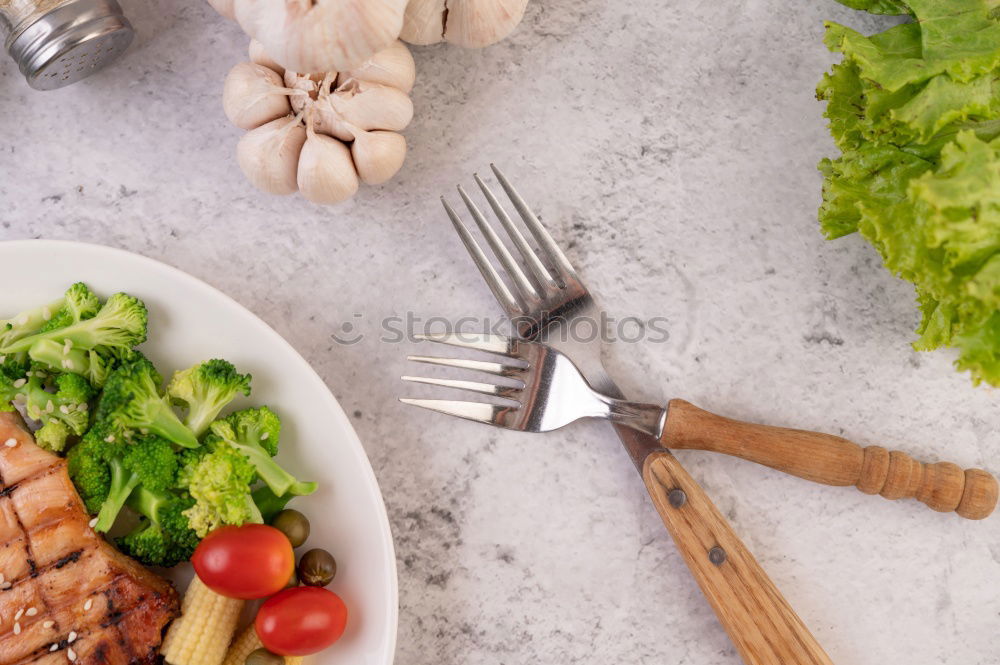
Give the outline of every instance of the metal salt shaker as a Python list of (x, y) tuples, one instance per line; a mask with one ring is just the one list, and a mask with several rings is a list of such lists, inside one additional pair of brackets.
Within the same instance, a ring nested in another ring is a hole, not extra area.
[(133, 30), (116, 0), (0, 0), (0, 26), (7, 35), (4, 45), (31, 87), (40, 90), (51, 90), (71, 84), (92, 74), (120, 56), (132, 41)]

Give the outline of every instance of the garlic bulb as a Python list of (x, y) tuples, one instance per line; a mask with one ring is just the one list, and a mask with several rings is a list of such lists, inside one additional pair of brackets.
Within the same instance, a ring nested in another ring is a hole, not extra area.
[(234, 7), (233, 9), (234, 0), (208, 0), (208, 2), (218, 13), (227, 18), (234, 19)]
[(301, 125), (298, 117), (287, 116), (267, 123), (250, 131), (242, 137), (237, 146), (237, 161), (246, 176), (257, 188), (270, 193), (284, 195), (293, 193), (298, 189), (296, 176), (299, 157), (306, 138), (306, 131)]
[(250, 53), (255, 62), (239, 63), (228, 74), (223, 98), (226, 115), (236, 126), (251, 130), (239, 141), (237, 156), (240, 166), (253, 185), (270, 193), (289, 194), (299, 190), (308, 201), (330, 205), (348, 199), (357, 192), (360, 182), (373, 185), (386, 182), (398, 172), (406, 157), (406, 140), (398, 133), (412, 120), (413, 106), (407, 93), (412, 87), (416, 71), (407, 47), (398, 41), (351, 70), (303, 74), (290, 69), (280, 72), (261, 63), (273, 62), (259, 45), (250, 44)]
[(247, 62), (236, 65), (226, 77), (223, 94), (223, 107), (226, 115), (233, 124), (243, 129), (253, 129), (269, 121), (288, 115), (291, 110), (287, 93), (281, 78), (276, 72), (261, 65)]
[(246, 33), (260, 42), (273, 59), (287, 69), (303, 72), (346, 71), (358, 66), (379, 51), (392, 44), (400, 34), (407, 0), (234, 0), (235, 17)]
[(403, 28), (399, 38), (417, 46), (444, 41), (468, 48), (481, 48), (499, 41), (509, 35), (522, 19), (528, 0), (411, 0), (406, 9)]

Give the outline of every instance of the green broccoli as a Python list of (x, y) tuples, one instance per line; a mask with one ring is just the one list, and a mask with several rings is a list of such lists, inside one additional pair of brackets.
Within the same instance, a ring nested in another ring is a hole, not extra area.
[(176, 372), (166, 391), (173, 403), (185, 406), (188, 410), (185, 424), (198, 436), (204, 433), (226, 405), (241, 393), (247, 397), (250, 393), (251, 375), (238, 373), (235, 367), (226, 360), (212, 359), (185, 370)]
[(190, 526), (200, 538), (224, 524), (239, 525), (248, 522), (262, 523), (263, 519), (251, 496), (250, 487), (256, 476), (255, 470), (246, 457), (230, 446), (221, 446), (211, 450), (184, 451), (181, 456), (181, 468), (178, 475), (178, 485), (189, 492), (196, 504), (184, 511)]
[(139, 355), (138, 351), (122, 348), (78, 349), (51, 339), (38, 341), (32, 346), (28, 353), (32, 361), (46, 366), (56, 371), (73, 373), (83, 376), (96, 388), (103, 387), (111, 371), (125, 362), (136, 359)]
[(26, 415), (31, 419), (41, 422), (42, 426), (36, 434), (36, 441), (43, 447), (57, 452), (64, 449), (67, 439), (72, 435), (82, 436), (89, 426), (89, 400), (93, 398), (94, 392), (89, 383), (81, 377), (71, 374), (58, 374), (54, 378), (37, 367), (5, 363), (0, 369), (0, 410), (12, 410), (16, 404), (22, 406)]
[(37, 333), (63, 307), (66, 299), (61, 299), (36, 309), (22, 312), (9, 320), (0, 320), (0, 348), (6, 347), (21, 339)]
[(262, 485), (251, 493), (252, 498), (257, 507), (260, 512), (265, 523), (270, 523), (276, 514), (285, 509), (287, 505), (295, 496), (289, 493), (282, 497), (277, 496), (267, 485)]
[(38, 332), (47, 332), (65, 327), (94, 317), (102, 307), (98, 298), (84, 283), (76, 283), (69, 288), (64, 297), (64, 303), (39, 330)]
[(279, 497), (289, 494), (298, 496), (312, 494), (317, 488), (317, 483), (300, 481), (279, 465), (271, 458), (277, 453), (280, 430), (280, 420), (274, 412), (265, 406), (257, 408), (249, 408), (234, 413), (224, 420), (217, 421), (211, 425), (211, 432), (206, 438), (205, 443), (212, 449), (231, 448), (246, 457), (254, 468), (260, 479)]
[(166, 567), (170, 567), (190, 559), (200, 539), (191, 527), (184, 513), (196, 503), (190, 496), (181, 496), (168, 491), (154, 492), (140, 484), (126, 502), (129, 507), (144, 518), (138, 527), (118, 541), (119, 548), (145, 564)]
[(96, 315), (60, 328), (39, 332), (4, 343), (0, 347), (0, 354), (25, 352), (40, 341), (47, 340), (54, 340), (64, 345), (68, 342), (75, 348), (88, 350), (98, 348), (123, 348), (130, 349), (144, 341), (146, 337), (148, 315), (145, 305), (139, 300), (122, 292), (110, 297)]
[(108, 421), (123, 429), (129, 428), (147, 431), (162, 437), (179, 446), (187, 448), (197, 448), (199, 443), (194, 433), (182, 423), (166, 399), (159, 394), (159, 386), (162, 379), (153, 366), (146, 358), (139, 355), (136, 359), (124, 363), (110, 374), (105, 384), (97, 410), (97, 419)]
[(108, 493), (99, 511), (95, 531), (106, 532), (112, 527), (126, 501), (139, 484), (153, 492), (164, 491), (174, 486), (177, 476), (178, 460), (172, 445), (167, 441), (155, 435), (147, 435), (131, 443), (108, 442), (94, 451), (103, 453), (103, 458), (108, 467), (110, 478)]
[(98, 513), (108, 496), (111, 484), (111, 473), (106, 460), (117, 453), (121, 446), (111, 429), (101, 422), (90, 429), (81, 441), (71, 448), (67, 456), (68, 472), (89, 513), (94, 514)]

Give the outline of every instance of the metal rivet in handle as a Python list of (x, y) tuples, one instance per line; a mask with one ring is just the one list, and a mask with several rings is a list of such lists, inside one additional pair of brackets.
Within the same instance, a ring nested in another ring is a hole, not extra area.
[(719, 546), (715, 546), (709, 550), (708, 555), (709, 560), (715, 565), (718, 566), (725, 562), (727, 556), (725, 550)]
[(679, 508), (685, 504), (687, 499), (686, 494), (683, 490), (678, 488), (670, 491), (668, 495), (668, 500), (672, 507)]

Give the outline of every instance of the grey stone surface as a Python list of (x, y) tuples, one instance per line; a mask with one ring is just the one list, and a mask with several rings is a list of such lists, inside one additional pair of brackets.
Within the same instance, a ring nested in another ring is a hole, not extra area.
[[(260, 194), (246, 183), (232, 155), (241, 132), (228, 124), (220, 107), (221, 80), (244, 55), (246, 39), (202, 3), (122, 0), (140, 33), (126, 60), (82, 84), (45, 94), (29, 91), (10, 61), (0, 63), (0, 238), (70, 238), (125, 248), (174, 264), (234, 296), (280, 331), (322, 374), (353, 419), (383, 487), (398, 550), (401, 613), (397, 662), (404, 664), (618, 663), (731, 664), (739, 659), (683, 565), (628, 460), (604, 426), (586, 423), (546, 437), (507, 434), (409, 409), (396, 402), (409, 345), (380, 342), (380, 321), (389, 316), (496, 316), (498, 312), (443, 217), (436, 198), (496, 160), (519, 182), (615, 315), (668, 318), (671, 340), (620, 347), (609, 362), (628, 391), (651, 401), (678, 395), (735, 417), (820, 429), (936, 459), (1000, 470), (996, 395), (952, 371), (949, 353), (919, 354), (907, 347), (917, 320), (911, 287), (884, 272), (874, 251), (857, 237), (827, 243), (814, 223), (820, 182), (814, 163), (832, 150), (812, 88), (832, 59), (820, 42), (824, 18), (877, 27), (834, 3), (551, 0), (532, 2), (523, 25), (509, 41), (477, 53), (442, 46), (414, 49), (419, 71), (408, 161), (397, 179), (335, 209)], [(979, 524), (932, 512), (913, 502), (892, 503), (848, 489), (820, 487), (736, 460), (685, 451), (681, 455), (836, 662), (992, 665), (1000, 661), (998, 517)], [(365, 338), (352, 346), (332, 341), (347, 321)]]

